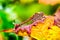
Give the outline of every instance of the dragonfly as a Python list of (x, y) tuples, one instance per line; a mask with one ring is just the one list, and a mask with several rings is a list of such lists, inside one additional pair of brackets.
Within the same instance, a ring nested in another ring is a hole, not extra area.
[[(15, 26), (16, 27), (12, 29), (14, 30), (10, 29), (9, 30), (15, 33), (20, 32), (18, 31), (23, 31), (24, 33), (24, 30), (27, 31), (28, 35), (29, 34), (31, 33), (29, 32), (32, 26), (37, 24), (38, 22), (42, 22), (42, 24), (45, 18), (46, 18), (43, 12), (38, 12), (36, 13), (28, 19), (27, 20), (22, 22), (23, 23), (18, 24), (14, 24)], [(26, 23), (30, 21), (34, 22), (33, 23), (29, 25), (22, 27), (21, 26)], [(4, 32), (7, 32), (7, 30), (4, 30)]]

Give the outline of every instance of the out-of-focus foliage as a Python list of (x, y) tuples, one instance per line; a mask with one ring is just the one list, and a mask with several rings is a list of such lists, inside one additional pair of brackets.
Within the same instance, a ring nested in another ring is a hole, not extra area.
[[(53, 5), (53, 6), (49, 4), (49, 5), (44, 4), (37, 2), (40, 0), (0, 0), (0, 31), (7, 29), (15, 28), (14, 27), (13, 23), (15, 22), (16, 23), (20, 23), (25, 20), (27, 19), (35, 13), (38, 12), (43, 12), (48, 15), (52, 15), (60, 5), (60, 4)], [(7, 40), (22, 40), (22, 37), (16, 36), (16, 34), (12, 33), (13, 34), (9, 33), (1, 33), (5, 35), (1, 35), (3, 36), (3, 39), (2, 40), (4, 39)], [(13, 35), (14, 35), (14, 36), (13, 37)], [(5, 36), (6, 36), (6, 37), (5, 38)], [(11, 38), (12, 38), (13, 39), (11, 39)], [(18, 39), (15, 39), (16, 38)]]
[(40, 3), (46, 4), (55, 5), (60, 3), (60, 0), (39, 0), (39, 4)]

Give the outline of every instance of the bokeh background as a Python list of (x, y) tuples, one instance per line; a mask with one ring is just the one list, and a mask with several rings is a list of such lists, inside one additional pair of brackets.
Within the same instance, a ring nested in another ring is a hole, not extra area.
[[(19, 24), (20, 23), (24, 21), (34, 14), (34, 13), (39, 12), (43, 12), (47, 15), (53, 15), (56, 11), (58, 7), (59, 9), (60, 5), (60, 0), (0, 0), (0, 31), (9, 29), (14, 28), (14, 24), (13, 23)], [(26, 40), (28, 39), (23, 39), (23, 37), (17, 35), (17, 34), (10, 32), (12, 33), (0, 32), (0, 40)], [(27, 38), (27, 37), (26, 36), (26, 38)]]

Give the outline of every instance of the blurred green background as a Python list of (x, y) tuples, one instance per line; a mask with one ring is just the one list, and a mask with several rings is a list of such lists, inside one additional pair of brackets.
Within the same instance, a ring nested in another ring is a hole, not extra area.
[[(47, 15), (51, 15), (55, 13), (56, 9), (60, 6), (60, 4), (52, 5), (48, 4), (50, 5), (46, 5), (39, 3), (38, 4), (38, 0), (0, 0), (0, 31), (8, 29), (14, 28), (14, 26), (13, 22), (18, 23), (16, 24), (23, 22), (24, 21), (34, 14), (34, 13), (39, 12), (43, 12)], [(19, 36), (14, 33), (10, 33), (0, 32), (0, 39), (3, 40), (23, 40), (23, 37)]]

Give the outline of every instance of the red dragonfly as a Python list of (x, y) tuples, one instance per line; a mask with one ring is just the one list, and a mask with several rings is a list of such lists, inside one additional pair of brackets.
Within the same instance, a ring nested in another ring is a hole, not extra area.
[[(10, 32), (11, 31), (12, 32), (18, 33), (16, 32), (20, 31), (24, 32), (25, 30), (28, 34), (32, 33), (30, 31), (32, 26), (37, 24), (39, 22), (43, 22), (45, 18), (45, 17), (43, 12), (38, 12), (36, 13), (31, 17), (25, 21), (20, 24), (15, 24), (15, 28), (13, 29), (9, 29), (9, 31), (6, 30), (3, 31), (6, 32)], [(21, 27), (21, 25), (22, 25), (30, 21), (34, 22), (33, 23), (26, 26)]]

